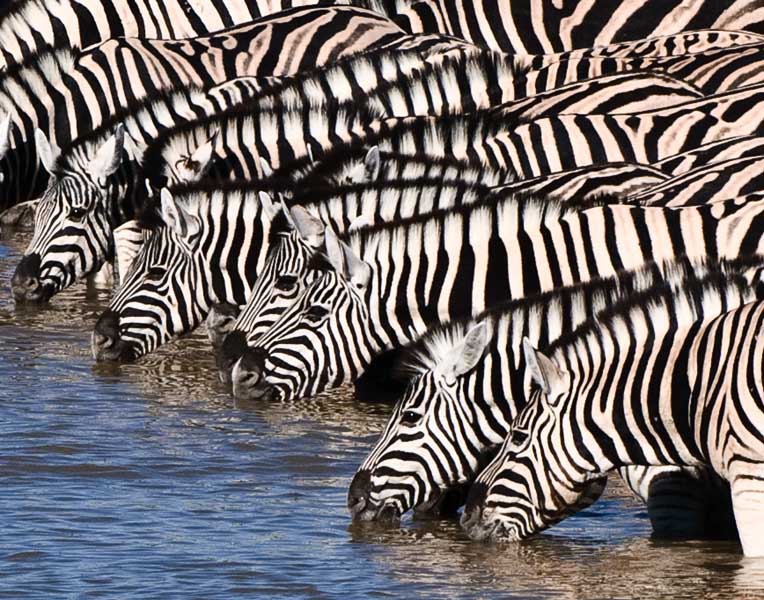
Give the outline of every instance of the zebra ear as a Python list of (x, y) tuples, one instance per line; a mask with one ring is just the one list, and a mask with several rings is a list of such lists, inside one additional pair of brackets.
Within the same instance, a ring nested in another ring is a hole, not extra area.
[(196, 148), (190, 156), (184, 160), (180, 161), (177, 168), (179, 181), (184, 182), (192, 182), (199, 181), (205, 174), (210, 167), (215, 150), (216, 142), (219, 131), (215, 130), (205, 143)]
[(371, 279), (371, 267), (353, 252), (353, 250), (342, 242), (340, 244), (344, 258), (345, 269), (344, 276), (350, 282), (358, 289), (365, 289), (368, 285)]
[(162, 217), (166, 224), (175, 231), (175, 233), (181, 237), (189, 237), (198, 233), (200, 229), (198, 220), (175, 201), (171, 193), (167, 188), (163, 188), (161, 192), (161, 199)]
[(258, 196), (262, 207), (263, 213), (268, 217), (269, 221), (274, 219), (282, 209), (283, 203), (280, 201), (275, 201), (269, 193), (264, 191), (259, 191)]
[(0, 159), (5, 156), (9, 148), (10, 144), (10, 137), (11, 115), (9, 112), (0, 122)]
[(260, 164), (264, 179), (265, 178), (269, 178), (273, 176), (274, 172), (271, 165), (269, 161), (263, 157), (260, 157)]
[(380, 156), (379, 147), (376, 145), (369, 149), (364, 159), (365, 173), (366, 181), (375, 181), (378, 179), (380, 171)]
[(361, 214), (353, 219), (348, 228), (348, 233), (374, 224), (373, 219), (367, 215)]
[(554, 362), (544, 354), (534, 348), (528, 337), (523, 337), (523, 348), (526, 364), (532, 378), (541, 388), (548, 397), (556, 392), (560, 391), (564, 383), (564, 378), (563, 374)]
[(340, 241), (332, 229), (330, 228), (325, 230), (325, 234), (326, 256), (333, 269), (342, 275), (345, 275), (345, 270), (344, 255), (342, 250)]
[(452, 350), (444, 361), (445, 367), (443, 373), (448, 379), (460, 377), (472, 370), (477, 364), (485, 353), (491, 338), (488, 324), (484, 321), (470, 329), (467, 333), (462, 343)]
[(98, 149), (95, 156), (90, 162), (90, 172), (91, 176), (94, 180), (102, 183), (105, 179), (116, 171), (119, 166), (122, 159), (122, 153), (124, 146), (124, 126), (120, 124), (113, 135)]
[(35, 129), (35, 142), (37, 151), (41, 162), (46, 171), (52, 175), (56, 175), (56, 164), (60, 156), (60, 150), (56, 145), (48, 141), (47, 136), (39, 129)]
[(304, 208), (300, 206), (293, 206), (289, 211), (291, 218), (291, 222), (302, 239), (313, 248), (319, 248), (324, 242), (325, 237), (324, 234), (326, 229), (322, 221), (311, 214)]

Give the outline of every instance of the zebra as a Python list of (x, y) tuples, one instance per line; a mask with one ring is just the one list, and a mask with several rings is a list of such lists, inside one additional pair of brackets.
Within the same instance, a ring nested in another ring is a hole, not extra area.
[[(158, 5), (147, 0), (79, 0), (75, 3), (52, 3), (45, 0), (22, 0), (8, 4), (0, 12), (0, 39), (4, 40), (0, 52), (0, 68), (24, 60), (45, 47), (87, 48), (112, 38), (177, 39), (190, 38), (248, 23), (261, 17), (295, 8), (320, 4), (319, 0), (266, 0), (245, 0), (230, 2), (219, 0), (200, 0), (190, 3), (179, 0), (170, 0)], [(353, 2), (363, 8), (365, 2)], [(347, 4), (341, 0), (333, 4)]]
[[(372, 186), (350, 186), (316, 194), (313, 188), (292, 200), (296, 205), (291, 211), (298, 211), (294, 217), (285, 221), (280, 235), (271, 237), (268, 250), (268, 257), (243, 310), (238, 313), (230, 306), (218, 307), (207, 318), (208, 331), (216, 348), (221, 380), (229, 381), (231, 368), (249, 346), (254, 346), (257, 340), (289, 305), (304, 287), (321, 272), (321, 260), (315, 257), (325, 246), (326, 223), (331, 224), (333, 233), (343, 234), (379, 223), (391, 222), (459, 205), (479, 203), (487, 191), (485, 180), (472, 182), (444, 179), (442, 184), (428, 183), (426, 179), (406, 180), (380, 179)], [(302, 207), (310, 207), (313, 214), (304, 211)]]
[[(206, 317), (213, 303), (245, 304), (258, 275), (263, 272), (269, 252), (291, 228), (285, 220), (281, 203), (272, 198), (264, 199), (266, 182), (203, 182), (199, 184), (172, 189), (176, 205), (186, 212), (191, 211), (195, 226), (200, 230), (199, 239), (192, 251), (172, 227), (161, 227), (144, 238), (145, 247), (139, 251), (103, 318), (95, 327), (102, 342), (93, 346), (98, 360), (134, 360), (176, 337), (192, 330)], [(298, 222), (310, 223), (309, 210), (330, 225), (344, 230), (366, 212), (377, 215), (409, 215), (458, 202), (476, 201), (482, 192), (480, 187), (454, 183), (429, 182), (413, 185), (405, 183), (382, 182), (368, 186), (350, 186), (345, 190), (331, 190), (322, 194), (316, 190), (291, 199), (290, 204), (305, 208)], [(256, 225), (264, 231), (257, 235), (250, 235), (252, 213), (262, 203), (276, 208), (265, 212), (266, 223)], [(164, 222), (170, 223), (172, 203), (168, 192), (163, 192), (162, 215)], [(157, 290), (172, 290), (172, 295), (164, 295)], [(274, 193), (282, 191), (277, 185), (270, 188)], [(217, 231), (227, 233), (218, 240)], [(111, 342), (124, 339), (124, 344)], [(119, 346), (120, 352), (110, 351)]]
[(708, 165), (631, 194), (623, 202), (633, 202), (648, 206), (653, 205), (672, 207), (704, 204), (744, 197), (749, 194), (764, 192), (764, 156), (753, 156), (724, 161)]
[[(448, 323), (432, 330), (405, 351), (401, 369), (410, 379), (406, 392), (395, 408), (381, 436), (355, 474), (348, 491), (348, 508), (355, 519), (368, 520), (398, 517), (412, 509), (418, 512), (439, 509), (445, 504), (452, 508), (458, 507), (455, 497), (463, 499), (467, 487), (502, 443), (523, 402), (530, 376), (523, 361), (522, 340), (527, 337), (536, 346), (545, 346), (618, 303), (635, 296), (653, 295), (658, 291), (743, 278), (738, 274), (762, 266), (761, 262), (716, 264), (703, 260), (696, 262), (681, 259), (663, 264), (648, 264), (637, 271), (556, 290), (494, 306), (475, 318)], [(678, 525), (660, 511), (652, 517), (655, 531), (666, 537)], [(630, 472), (631, 484), (645, 500), (649, 497), (649, 477), (643, 473), (635, 479)], [(702, 535), (702, 528), (695, 523), (694, 535)], [(689, 534), (685, 525), (676, 533)], [(667, 510), (670, 518), (675, 511)]]
[(338, 242), (326, 252), (331, 266), (308, 286), (251, 349), (238, 360), (232, 371), (233, 394), (238, 398), (290, 398), (307, 396), (355, 379), (376, 354), (405, 345), (445, 319), (474, 314), (498, 302), (637, 267), (647, 260), (665, 260), (680, 254), (731, 258), (759, 253), (760, 235), (756, 216), (763, 206), (759, 201), (740, 206), (734, 202), (676, 209), (607, 205), (578, 210), (534, 198), (503, 197), (499, 194), (486, 197), (478, 206), (466, 205), (389, 225), (381, 225), (350, 234), (348, 245)]
[(751, 297), (750, 287), (689, 290), (620, 305), (548, 346), (543, 354), (527, 341), (523, 343), (525, 360), (535, 386), (513, 424), (497, 457), (483, 470), (470, 492), (462, 523), (471, 537), (511, 541), (523, 539), (569, 516), (583, 486), (615, 468), (631, 465), (674, 465), (705, 466), (730, 483), (736, 523), (745, 556), (761, 556), (759, 484), (764, 456), (760, 430), (764, 419), (761, 409), (762, 387), (758, 375), (762, 349), (760, 335), (764, 303)]
[(764, 87), (755, 86), (741, 90), (717, 95), (668, 108), (628, 115), (563, 115), (542, 118), (520, 124), (510, 132), (500, 132), (493, 136), (489, 153), (484, 160), (489, 165), (509, 165), (522, 177), (531, 177), (606, 162), (633, 162), (650, 164), (699, 146), (730, 137), (759, 134), (763, 124), (757, 116), (757, 107), (764, 98)]
[[(539, 55), (566, 52), (571, 55), (616, 56), (624, 54), (662, 55), (678, 52), (689, 52), (712, 46), (749, 43), (762, 39), (756, 33), (764, 33), (761, 15), (763, 6), (757, 1), (737, 0), (722, 5), (711, 2), (695, 2), (691, 7), (685, 4), (671, 5), (656, 0), (646, 3), (636, 3), (624, 0), (615, 5), (608, 5), (607, 14), (603, 14), (602, 6), (596, 3), (563, 7), (550, 3), (506, 5), (499, 0), (487, 0), (477, 3), (465, 1), (429, 0), (413, 3), (403, 0), (373, 0), (381, 12), (396, 16), (397, 21), (410, 32), (437, 31), (504, 52), (531, 55)], [(721, 31), (686, 31), (712, 29)]]

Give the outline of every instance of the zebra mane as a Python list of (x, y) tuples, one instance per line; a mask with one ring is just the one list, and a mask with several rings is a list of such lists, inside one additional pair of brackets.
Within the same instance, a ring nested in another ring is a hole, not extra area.
[(280, 107), (289, 110), (307, 105), (312, 108), (326, 105), (327, 95), (325, 88), (334, 89), (339, 85), (344, 87), (345, 73), (351, 72), (356, 79), (361, 79), (365, 76), (376, 79), (378, 73), (395, 72), (406, 64), (412, 71), (424, 63), (420, 53), (414, 50), (400, 50), (383, 48), (344, 57), (335, 62), (308, 70), (302, 71), (295, 75), (283, 79), (283, 84), (272, 89), (266, 90), (259, 100), (259, 106), (266, 108), (275, 108)]
[[(170, 90), (156, 91), (137, 101), (118, 108), (109, 114), (107, 118), (96, 127), (81, 134), (76, 138), (61, 146), (61, 163), (71, 167), (71, 161), (81, 160), (85, 157), (89, 158), (93, 156), (104, 142), (111, 136), (118, 125), (125, 124), (125, 134), (129, 135), (129, 122), (133, 123), (142, 130), (146, 120), (151, 124), (162, 116), (177, 108), (179, 104), (194, 105), (202, 104), (207, 98), (206, 92), (198, 87), (191, 86), (180, 90)], [(139, 147), (134, 147), (139, 154), (131, 158), (141, 161), (141, 152), (146, 149)]]
[[(174, 127), (163, 130), (147, 148), (144, 154), (144, 163), (158, 165), (163, 169), (163, 174), (167, 175), (167, 166), (172, 165), (187, 157), (196, 145), (207, 140), (212, 132), (220, 130), (223, 135), (228, 126), (235, 123), (252, 130), (260, 116), (268, 115), (277, 120), (285, 118), (285, 112), (278, 110), (261, 111), (243, 106), (238, 106), (218, 113), (182, 123)], [(365, 112), (359, 112), (350, 107), (337, 110), (334, 116), (336, 121), (342, 121), (351, 125), (365, 121)], [(304, 116), (304, 110), (289, 111), (300, 119)], [(313, 109), (312, 114), (322, 115), (326, 112), (322, 109)]]
[[(614, 294), (623, 299), (619, 307), (633, 306), (665, 294), (666, 290), (675, 287), (683, 287), (701, 295), (704, 285), (721, 287), (734, 280), (743, 285), (738, 274), (747, 269), (764, 266), (761, 258), (716, 262), (705, 258), (694, 260), (683, 257), (675, 260), (658, 263), (650, 261), (637, 270), (624, 272), (612, 277), (601, 278), (548, 291), (494, 305), (477, 316), (451, 321), (434, 327), (418, 340), (407, 347), (396, 368), (409, 376), (417, 376), (435, 370), (455, 347), (463, 342), (468, 332), (479, 323), (488, 322), (488, 329), (492, 334), (499, 328), (510, 332), (509, 337), (518, 347), (522, 337), (528, 334), (529, 323), (544, 321), (550, 331), (560, 330), (559, 324), (549, 324), (549, 319), (566, 313), (582, 316), (590, 313), (584, 302), (603, 308), (597, 312), (603, 314), (608, 311)], [(553, 346), (572, 338), (577, 334), (564, 334)], [(586, 324), (592, 326), (600, 321), (599, 315), (596, 319), (586, 319)]]
[(598, 341), (603, 339), (603, 333), (621, 325), (632, 333), (635, 324), (644, 320), (643, 311), (651, 312), (669, 304), (680, 310), (690, 311), (695, 321), (705, 312), (704, 307), (709, 301), (714, 308), (719, 306), (718, 296), (726, 292), (743, 293), (750, 288), (750, 282), (739, 273), (732, 273), (726, 268), (710, 271), (703, 279), (691, 280), (677, 289), (667, 285), (658, 286), (628, 295), (618, 302), (609, 306), (594, 318), (589, 319), (573, 331), (562, 335), (546, 347), (545, 352), (549, 356), (559, 350), (578, 349), (592, 337)]
[[(77, 57), (76, 51), (69, 48), (53, 48), (47, 47), (27, 57), (22, 61), (14, 63), (0, 72), (0, 110), (9, 110), (8, 106), (17, 107), (26, 95), (26, 91), (21, 92), (23, 88), (29, 88), (32, 94), (43, 97), (49, 93), (46, 87), (55, 87), (72, 68)], [(23, 113), (27, 107), (23, 107), (18, 113)], [(0, 30), (0, 40), (2, 35)]]
[[(50, 20), (51, 15), (47, 0), (17, 0), (13, 1), (8, 1), (6, 5), (0, 8), (0, 40), (12, 39), (17, 36), (21, 37), (19, 32), (28, 29), (34, 30), (35, 24), (41, 20)], [(51, 23), (51, 27), (56, 27), (55, 23)], [(35, 56), (34, 52), (31, 56)]]
[[(473, 193), (479, 200), (449, 208), (443, 208), (390, 222), (382, 222), (366, 227), (351, 234), (350, 241), (358, 240), (362, 247), (381, 236), (395, 236), (408, 227), (418, 225), (422, 226), (425, 237), (440, 237), (443, 228), (460, 227), (463, 220), (483, 221), (486, 227), (490, 226), (499, 207), (506, 204), (513, 204), (517, 206), (517, 211), (526, 228), (532, 229), (556, 222), (566, 214), (579, 210), (557, 199), (545, 199), (533, 194), (522, 195), (518, 194), (505, 195), (492, 193), (489, 188), (473, 184), (462, 184), (465, 193)], [(418, 185), (412, 181), (411, 186)]]

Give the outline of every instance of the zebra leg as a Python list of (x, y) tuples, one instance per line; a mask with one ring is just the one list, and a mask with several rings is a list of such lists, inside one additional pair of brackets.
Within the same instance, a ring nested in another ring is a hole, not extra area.
[(633, 492), (645, 502), (653, 531), (653, 539), (737, 539), (737, 535), (728, 486), (725, 482), (706, 468), (667, 466), (663, 467), (628, 467), (619, 471), (623, 479)]
[(208, 338), (214, 349), (220, 348), (226, 335), (232, 330), (237, 319), (241, 311), (241, 307), (228, 303), (218, 303), (213, 304), (207, 318), (206, 323)]
[(751, 462), (742, 458), (737, 458), (729, 468), (734, 513), (744, 555), (748, 557), (764, 557), (764, 463)]

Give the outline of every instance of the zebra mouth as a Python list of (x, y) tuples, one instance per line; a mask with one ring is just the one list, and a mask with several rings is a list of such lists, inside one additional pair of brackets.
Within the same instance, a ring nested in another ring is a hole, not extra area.
[(367, 497), (357, 499), (355, 503), (348, 506), (353, 522), (375, 522), (393, 525), (398, 523), (401, 517), (401, 513), (398, 507), (392, 504), (370, 505)]
[(265, 367), (265, 352), (259, 348), (248, 348), (236, 362), (231, 373), (232, 390), (235, 398), (242, 400), (253, 400), (278, 399), (279, 393), (276, 387), (267, 382)]
[(24, 288), (15, 286), (12, 287), (12, 291), (15, 302), (20, 305), (27, 304), (40, 304), (47, 303), (55, 293), (56, 289), (54, 285), (49, 283), (44, 284), (39, 283), (34, 287), (28, 287)]

